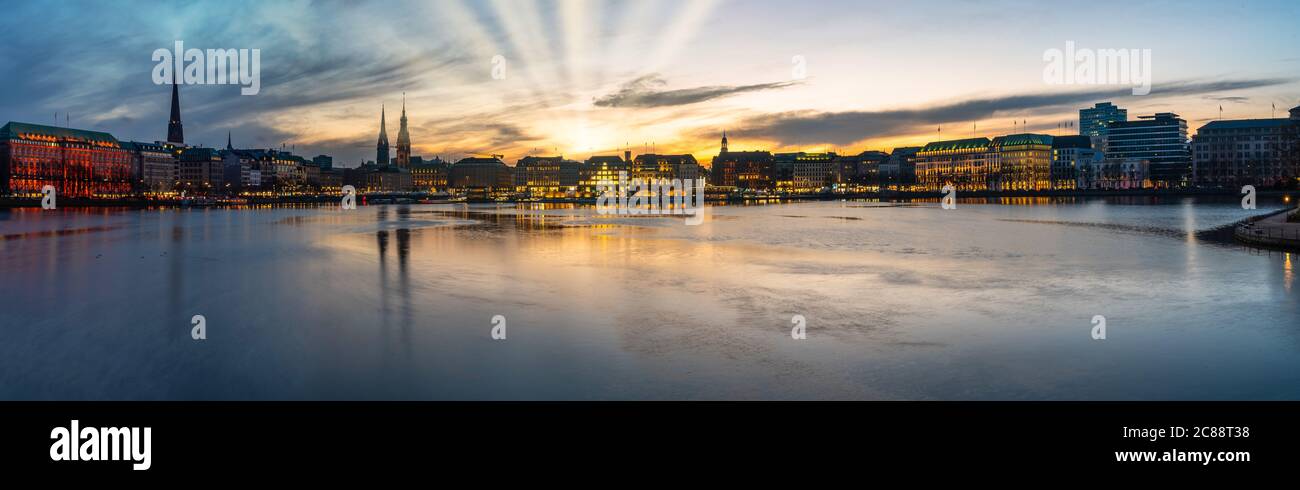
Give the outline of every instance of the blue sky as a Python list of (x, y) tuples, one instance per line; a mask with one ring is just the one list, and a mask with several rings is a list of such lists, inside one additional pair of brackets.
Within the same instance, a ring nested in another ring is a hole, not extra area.
[[(85, 2), (16, 0), (0, 15), (0, 119), (51, 124), (55, 113), (70, 114), (72, 126), (108, 131), (123, 139), (152, 141), (164, 138), (169, 88), (151, 82), (152, 52), (182, 39), (189, 48), (260, 48), (262, 92), (242, 97), (237, 86), (191, 85), (181, 87), (187, 141), (223, 146), (228, 130), (241, 147), (292, 145), (303, 155), (326, 153), (348, 167), (373, 156), (381, 103), (387, 106), (391, 140), (405, 91), (415, 153), (456, 158), (470, 154), (503, 153), (511, 160), (529, 154), (561, 154), (576, 158), (628, 149), (691, 152), (702, 158), (716, 153), (718, 133), (727, 128), (734, 149), (858, 151), (926, 143), (944, 126), (944, 137), (1002, 135), (1024, 120), (1029, 130), (1050, 133), (1094, 101), (1113, 100), (1135, 115), (1167, 111), (1182, 113), (1193, 129), (1216, 117), (1268, 117), (1272, 104), (1282, 113), (1300, 103), (1300, 1), (1072, 2), (988, 1), (588, 1), (441, 0), (430, 2), (305, 1)], [(1060, 86), (1043, 82), (1044, 50), (1063, 49), (1067, 40), (1089, 49), (1151, 49), (1152, 94), (1131, 97), (1126, 86)], [(493, 56), (506, 59), (505, 79), (492, 78)], [(804, 78), (795, 77), (795, 57), (803, 60)]]

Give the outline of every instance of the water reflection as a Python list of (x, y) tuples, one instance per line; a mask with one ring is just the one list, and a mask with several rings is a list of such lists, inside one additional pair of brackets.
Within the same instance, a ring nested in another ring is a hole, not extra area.
[[(1234, 201), (1031, 200), (1009, 204), (966, 203), (950, 213), (932, 203), (860, 201), (717, 206), (703, 226), (685, 227), (678, 218), (601, 216), (572, 204), (370, 206), (347, 212), (322, 208), (265, 208), (8, 215), (3, 232), (24, 238), (0, 241), (0, 272), (17, 279), (0, 285), (0, 398), (343, 399), (451, 398), (880, 398), (925, 399), (1300, 398), (1300, 338), (1292, 254), (1258, 251), (1214, 239), (1212, 232), (1249, 214)], [(200, 345), (189, 340), (187, 321), (195, 313), (207, 313), (212, 337)], [(1087, 336), (1092, 315), (1106, 315), (1115, 338), (1099, 345)], [(809, 341), (790, 342), (788, 327), (794, 313), (809, 318)], [(509, 318), (510, 341), (489, 340), (490, 318), (499, 313)], [(94, 232), (59, 234), (57, 230), (98, 229)]]

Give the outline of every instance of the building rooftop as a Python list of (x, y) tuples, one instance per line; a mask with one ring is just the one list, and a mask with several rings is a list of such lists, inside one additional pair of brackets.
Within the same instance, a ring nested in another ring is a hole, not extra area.
[(1053, 137), (1052, 146), (1055, 149), (1077, 148), (1088, 149), (1092, 149), (1092, 137), (1085, 135), (1073, 135), (1069, 136)]
[(454, 165), (476, 164), (481, 165), (496, 165), (494, 164), (506, 165), (500, 159), (493, 157), (466, 157), (456, 162)]
[(990, 139), (981, 137), (982, 138), (976, 138), (931, 142), (924, 146), (920, 151), (923, 152), (946, 151), (967, 149), (986, 148), (991, 144)]
[(603, 156), (592, 156), (585, 161), (590, 164), (595, 163), (620, 163), (624, 162), (623, 158), (619, 156), (610, 156), (607, 155)]
[(109, 133), (25, 123), (11, 121), (0, 128), (0, 138), (6, 139), (15, 138), (24, 138), (28, 135), (36, 135), (50, 137), (61, 140), (72, 140), (92, 142), (107, 143), (114, 145), (119, 145), (119, 141)]
[(1212, 121), (1201, 127), (1198, 131), (1211, 130), (1240, 129), (1269, 128), (1274, 128), (1286, 126), (1292, 124), (1293, 120), (1282, 118), (1276, 118), (1274, 119), (1253, 119), (1231, 120), (1224, 120)]
[(1052, 146), (1054, 136), (1041, 134), (1023, 133), (1025, 134), (1015, 134), (996, 137), (991, 141), (991, 146), (1012, 146), (1039, 145)]

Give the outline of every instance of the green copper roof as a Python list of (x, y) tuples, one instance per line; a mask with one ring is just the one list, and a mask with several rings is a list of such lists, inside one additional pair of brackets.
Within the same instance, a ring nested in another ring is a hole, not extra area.
[(1027, 133), (1025, 134), (1016, 134), (996, 137), (992, 142), (992, 146), (1002, 147), (1011, 146), (1044, 145), (1050, 147), (1053, 143), (1053, 136), (1040, 134), (1033, 134)]
[(41, 125), (17, 122), (9, 122), (0, 129), (0, 138), (7, 139), (18, 137), (24, 134), (33, 134), (53, 137), (59, 139), (73, 139), (118, 144), (118, 140), (109, 133)]
[(957, 150), (974, 149), (987, 148), (990, 144), (990, 140), (985, 137), (968, 139), (943, 141), (933, 142), (929, 143), (922, 148), (922, 152), (946, 151)]

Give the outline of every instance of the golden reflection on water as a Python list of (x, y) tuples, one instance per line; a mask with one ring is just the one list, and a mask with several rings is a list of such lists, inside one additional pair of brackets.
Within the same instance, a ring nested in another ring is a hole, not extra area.
[(1283, 278), (1283, 282), (1286, 292), (1291, 292), (1292, 287), (1294, 280), (1294, 274), (1292, 260), (1292, 253), (1285, 253), (1284, 264), (1283, 268), (1284, 272)]

